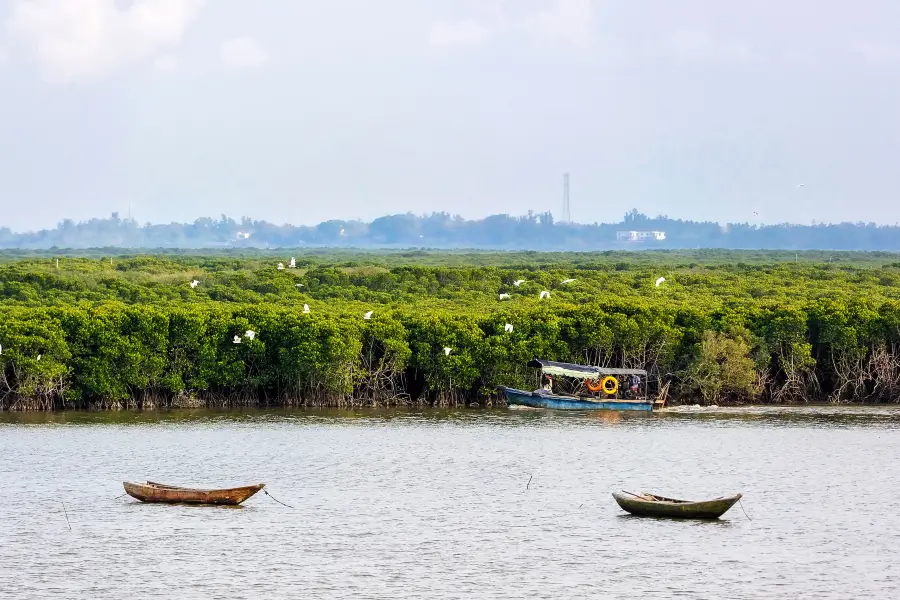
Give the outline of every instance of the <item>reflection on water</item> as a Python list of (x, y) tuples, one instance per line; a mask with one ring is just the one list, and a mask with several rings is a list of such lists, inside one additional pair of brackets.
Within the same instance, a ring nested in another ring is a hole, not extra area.
[[(146, 597), (495, 598), (665, 597), (792, 598), (900, 597), (892, 560), (900, 540), (900, 518), (890, 504), (900, 469), (900, 411), (892, 407), (758, 407), (739, 409), (673, 409), (651, 414), (500, 410), (418, 411), (206, 411), (0, 414), (0, 487), (5, 493), (0, 518), (0, 596), (96, 598)], [(272, 495), (295, 508), (281, 506), (260, 492), (239, 508), (142, 504), (121, 495), (123, 480), (149, 480), (185, 485), (230, 486), (264, 482)], [(609, 493), (618, 489), (686, 498), (709, 498), (741, 491), (750, 521), (736, 504), (719, 522), (697, 522), (633, 517), (621, 512)]]

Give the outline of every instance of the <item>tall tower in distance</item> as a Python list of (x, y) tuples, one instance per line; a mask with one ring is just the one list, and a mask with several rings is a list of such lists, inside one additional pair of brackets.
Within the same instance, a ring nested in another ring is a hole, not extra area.
[(566, 223), (571, 222), (570, 203), (570, 192), (569, 173), (563, 173), (563, 206), (561, 218), (561, 221)]

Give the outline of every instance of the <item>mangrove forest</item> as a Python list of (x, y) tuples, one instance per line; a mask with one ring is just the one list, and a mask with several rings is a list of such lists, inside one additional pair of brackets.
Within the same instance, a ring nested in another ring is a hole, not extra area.
[(900, 256), (883, 253), (684, 251), (545, 253), (278, 250), (237, 253), (125, 255), (97, 250), (78, 255), (24, 254), (0, 257), (0, 406), (4, 409), (160, 408), (180, 406), (497, 406), (496, 385), (533, 389), (538, 382), (526, 363), (534, 357), (585, 364), (647, 369), (654, 391), (667, 384), (670, 402), (710, 403), (895, 402), (900, 398)]

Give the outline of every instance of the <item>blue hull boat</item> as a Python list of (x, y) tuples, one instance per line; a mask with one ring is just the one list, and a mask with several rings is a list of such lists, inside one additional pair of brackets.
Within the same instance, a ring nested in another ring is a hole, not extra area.
[(498, 391), (506, 397), (508, 405), (516, 405), (529, 407), (571, 410), (601, 410), (624, 411), (642, 411), (647, 412), (652, 411), (654, 403), (649, 401), (609, 400), (585, 400), (569, 396), (560, 396), (544, 392), (532, 392), (499, 386)]

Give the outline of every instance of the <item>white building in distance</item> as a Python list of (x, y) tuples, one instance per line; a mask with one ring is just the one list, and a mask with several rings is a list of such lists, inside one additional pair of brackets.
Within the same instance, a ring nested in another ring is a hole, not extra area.
[(618, 231), (616, 234), (617, 241), (637, 242), (644, 241), (662, 241), (666, 239), (666, 234), (662, 231)]

